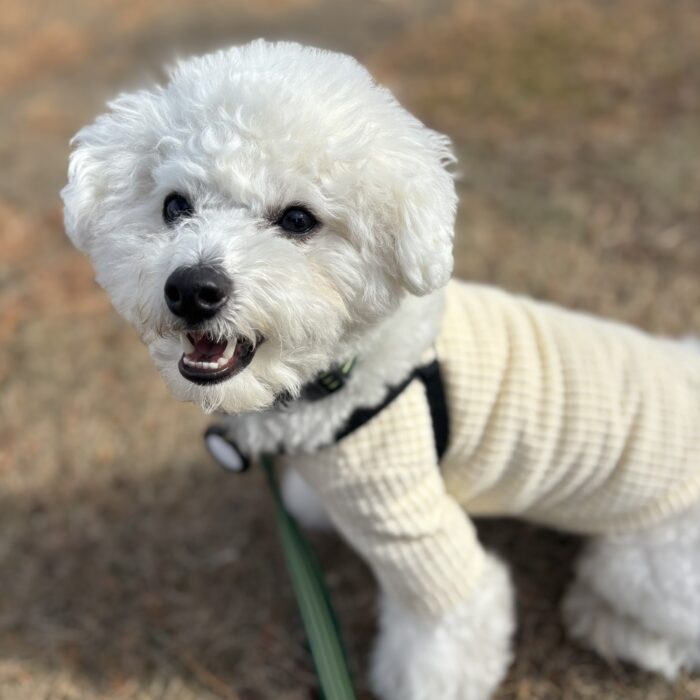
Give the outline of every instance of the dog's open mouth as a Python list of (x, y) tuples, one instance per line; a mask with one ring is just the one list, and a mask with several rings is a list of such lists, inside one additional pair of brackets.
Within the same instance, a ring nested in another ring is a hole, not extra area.
[(182, 341), (185, 350), (179, 362), (178, 368), (183, 377), (196, 384), (211, 384), (221, 382), (231, 377), (249, 365), (255, 354), (257, 347), (262, 340), (253, 345), (248, 340), (238, 337), (227, 340), (218, 340), (206, 333), (191, 332), (184, 334)]

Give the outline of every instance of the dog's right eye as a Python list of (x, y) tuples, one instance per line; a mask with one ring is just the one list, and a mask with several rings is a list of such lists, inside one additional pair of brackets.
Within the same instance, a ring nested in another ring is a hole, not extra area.
[(178, 220), (183, 217), (191, 216), (194, 210), (190, 202), (182, 195), (178, 193), (171, 193), (165, 198), (162, 213), (163, 219), (167, 225), (172, 225)]
[(298, 236), (305, 234), (311, 231), (318, 223), (314, 216), (306, 209), (300, 206), (292, 206), (285, 210), (277, 222), (278, 226), (288, 233)]

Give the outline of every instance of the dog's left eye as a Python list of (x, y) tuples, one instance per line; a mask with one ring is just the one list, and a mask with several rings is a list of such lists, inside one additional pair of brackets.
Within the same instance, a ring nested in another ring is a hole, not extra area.
[(285, 210), (277, 222), (277, 225), (287, 232), (296, 235), (308, 233), (316, 226), (318, 222), (315, 218), (309, 211), (302, 207), (295, 206)]
[(171, 225), (175, 223), (180, 218), (192, 215), (194, 210), (190, 202), (185, 197), (178, 193), (173, 192), (166, 197), (164, 201), (162, 213), (163, 218), (166, 224)]

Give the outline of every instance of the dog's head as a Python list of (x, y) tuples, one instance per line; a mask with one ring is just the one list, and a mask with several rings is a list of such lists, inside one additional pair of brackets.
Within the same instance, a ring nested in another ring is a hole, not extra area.
[(115, 307), (138, 329), (175, 396), (200, 403), (206, 410), (243, 411), (268, 407), (279, 394), (295, 394), (314, 374), (347, 357), (350, 344), (395, 309), (405, 293), (422, 295), (447, 283), (452, 267), (452, 236), (457, 196), (445, 165), (452, 161), (449, 141), (416, 120), (352, 58), (295, 44), (258, 42), (183, 62), (174, 69), (166, 86), (121, 96), (109, 105), (110, 111), (76, 134), (64, 196), (66, 231), (76, 246), (89, 256)]

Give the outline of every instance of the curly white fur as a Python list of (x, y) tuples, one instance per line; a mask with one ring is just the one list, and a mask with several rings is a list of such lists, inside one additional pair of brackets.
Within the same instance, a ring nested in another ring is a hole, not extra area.
[(437, 619), (424, 617), (405, 609), (386, 596), (381, 600), (380, 632), (374, 652), (371, 673), (372, 685), (378, 696), (386, 700), (479, 700), (487, 699), (503, 678), (510, 662), (510, 640), (514, 626), (513, 594), (507, 569), (497, 558), (488, 555), (475, 592), (457, 608)]
[(681, 669), (700, 669), (700, 504), (652, 529), (639, 533), (594, 539), (588, 544), (577, 565), (576, 578), (563, 603), (564, 618), (571, 635), (607, 658), (621, 658), (673, 679)]
[[(454, 160), (448, 139), (418, 122), (352, 58), (295, 44), (257, 42), (177, 64), (165, 86), (119, 96), (107, 112), (76, 135), (64, 197), (66, 229), (76, 246), (89, 256), (115, 307), (137, 328), (175, 397), (233, 415), (229, 428), (241, 447), (252, 453), (278, 449), (310, 453), (328, 441), (356, 407), (379, 402), (387, 387), (408, 374), (435, 338), (443, 304), (442, 288), (451, 276), (456, 193), (446, 166)], [(564, 610), (571, 633), (605, 655), (628, 659), (668, 675), (700, 664), (700, 508), (647, 533), (595, 540), (583, 556)], [(513, 621), (512, 592), (505, 567), (489, 556), (479, 584), (455, 609), (437, 616), (423, 616), (384, 596), (372, 671), (374, 688), (383, 700), (486, 700), (506, 672)], [(184, 327), (165, 305), (164, 281), (178, 266), (202, 262), (219, 264), (233, 280), (234, 294), (207, 330), (220, 337), (265, 338), (248, 368), (221, 384), (200, 387), (184, 379), (177, 369)], [(358, 355), (372, 360), (359, 366), (345, 389), (318, 405), (299, 401), (282, 410), (273, 405), (279, 394), (295, 396), (317, 372)], [(303, 202), (321, 221), (321, 232), (302, 242), (285, 237), (273, 223), (281, 209)], [(324, 509), (300, 477), (289, 474), (284, 493), (293, 510), (310, 525), (328, 525)], [(187, 192), (197, 215), (170, 229), (161, 218), (163, 199), (171, 192)]]

